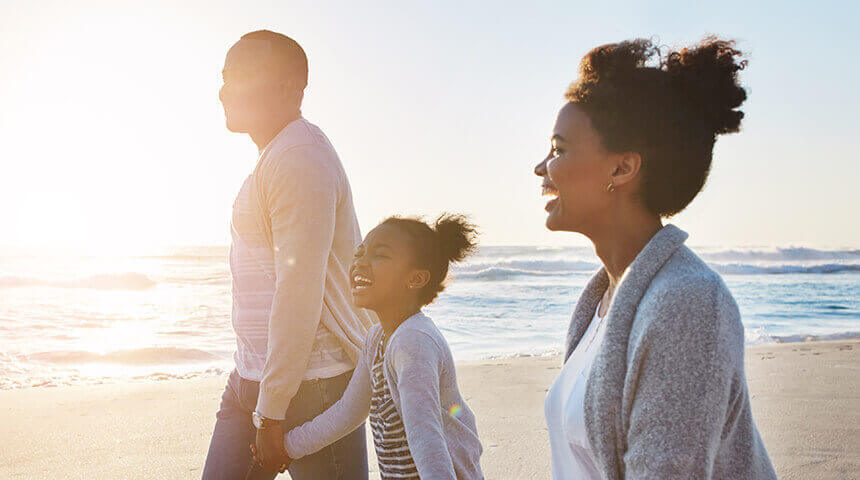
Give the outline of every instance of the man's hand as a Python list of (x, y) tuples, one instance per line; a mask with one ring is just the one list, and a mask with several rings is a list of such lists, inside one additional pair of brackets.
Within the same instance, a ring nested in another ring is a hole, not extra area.
[(279, 422), (258, 430), (256, 430), (256, 444), (251, 446), (252, 453), (256, 461), (266, 470), (272, 473), (283, 473), (289, 466), (292, 460), (288, 456), (284, 447), (284, 433)]

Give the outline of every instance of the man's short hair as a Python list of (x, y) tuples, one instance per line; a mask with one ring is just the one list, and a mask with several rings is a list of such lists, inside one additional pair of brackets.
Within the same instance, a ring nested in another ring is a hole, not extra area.
[(308, 78), (308, 64), (307, 57), (303, 49), (295, 40), (282, 34), (266, 30), (258, 30), (243, 35), (240, 39), (249, 40), (258, 40), (267, 41), (270, 46), (273, 60), (273, 67), (282, 71), (294, 81), (298, 87), (302, 89), (307, 86)]

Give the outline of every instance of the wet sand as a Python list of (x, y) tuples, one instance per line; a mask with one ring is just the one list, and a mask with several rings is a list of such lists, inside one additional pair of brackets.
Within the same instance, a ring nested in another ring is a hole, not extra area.
[[(0, 391), (0, 479), (68, 478), (73, 479), (194, 479), (200, 476), (225, 377), (77, 387), (36, 388)], [(780, 479), (860, 479), (860, 341), (854, 340), (762, 345), (748, 348), (746, 360), (754, 417)], [(462, 392), (478, 417), (479, 432), (485, 449), (482, 463), (487, 479), (550, 479), (549, 448), (543, 414), (544, 394), (561, 367), (561, 359), (557, 356), (503, 359), (457, 363)], [(379, 478), (374, 457), (370, 458), (372, 478)], [(373, 455), (369, 438), (369, 455)]]

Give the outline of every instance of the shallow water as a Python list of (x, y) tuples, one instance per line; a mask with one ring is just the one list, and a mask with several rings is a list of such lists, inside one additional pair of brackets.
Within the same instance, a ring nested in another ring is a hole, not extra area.
[[(225, 247), (176, 248), (146, 256), (72, 256), (0, 251), (0, 388), (98, 383), (120, 379), (141, 381), (223, 373), (231, 368), (234, 338), (230, 322), (231, 299)], [(443, 330), (457, 360), (504, 356), (544, 354), (560, 352), (574, 301), (599, 263), (590, 248), (486, 247), (476, 256), (452, 270), (453, 277), (435, 304), (426, 309)], [(804, 340), (811, 336), (832, 336), (860, 330), (860, 250), (694, 248), (725, 280), (740, 306), (748, 343)]]

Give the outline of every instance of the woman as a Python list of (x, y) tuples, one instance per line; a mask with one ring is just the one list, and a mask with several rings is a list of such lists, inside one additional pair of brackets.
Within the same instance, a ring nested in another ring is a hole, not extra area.
[(592, 241), (603, 266), (585, 288), (575, 308), (568, 335), (564, 368), (547, 394), (545, 405), (551, 445), (553, 478), (560, 479), (771, 479), (776, 477), (753, 420), (744, 370), (744, 334), (736, 304), (721, 278), (683, 244), (688, 235), (672, 225), (663, 226), (662, 219), (681, 212), (702, 189), (709, 169), (716, 135), (738, 131), (743, 112), (736, 110), (747, 97), (736, 76), (746, 63), (730, 41), (707, 38), (697, 45), (672, 52), (657, 62), (658, 48), (642, 39), (600, 46), (582, 58), (579, 78), (566, 92), (567, 103), (559, 112), (554, 129), (550, 154), (534, 170), (543, 180), (544, 193), (555, 197), (546, 204), (548, 229), (581, 233)]

